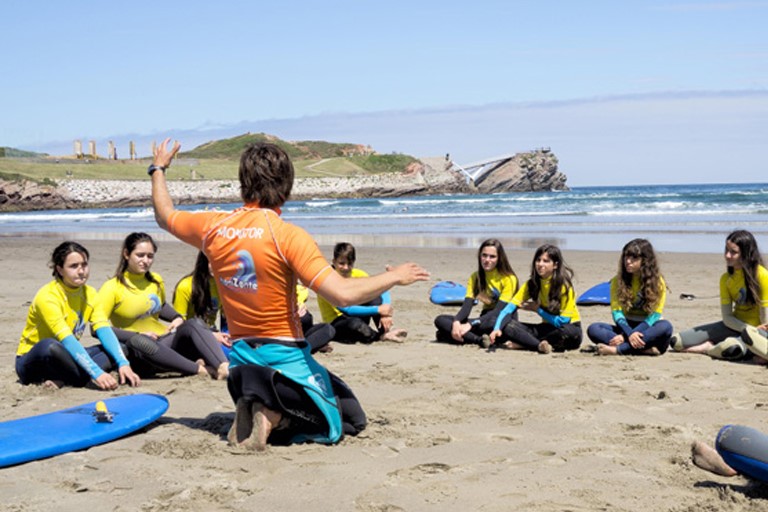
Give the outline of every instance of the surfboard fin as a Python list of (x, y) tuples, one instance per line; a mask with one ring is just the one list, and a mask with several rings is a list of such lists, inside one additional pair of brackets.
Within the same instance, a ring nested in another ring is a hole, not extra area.
[(113, 423), (113, 414), (107, 410), (106, 404), (102, 401), (98, 401), (95, 406), (95, 410), (93, 414), (97, 423)]

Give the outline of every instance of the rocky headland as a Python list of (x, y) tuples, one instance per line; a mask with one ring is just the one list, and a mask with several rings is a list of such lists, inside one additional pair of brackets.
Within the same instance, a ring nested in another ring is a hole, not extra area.
[[(291, 199), (366, 197), (391, 197), (453, 193), (484, 193), (568, 190), (566, 183), (567, 177), (559, 171), (555, 155), (548, 148), (509, 156), (474, 182), (470, 181), (446, 158), (424, 158), (412, 164), (402, 173), (371, 174), (348, 177), (300, 178), (294, 184)], [(53, 185), (39, 184), (28, 180), (8, 181), (0, 180), (0, 211), (12, 211), (150, 205), (151, 185), (149, 180), (85, 180), (69, 179), (60, 181)], [(239, 202), (239, 183), (233, 180), (182, 180), (168, 182), (170, 194), (178, 204), (201, 204), (213, 202)]]

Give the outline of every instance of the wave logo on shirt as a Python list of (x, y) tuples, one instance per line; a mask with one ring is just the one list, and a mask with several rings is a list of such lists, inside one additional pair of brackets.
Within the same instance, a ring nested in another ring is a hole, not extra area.
[(236, 274), (230, 278), (220, 277), (219, 281), (226, 287), (231, 289), (247, 291), (256, 291), (258, 287), (255, 269), (255, 264), (251, 255), (248, 251), (242, 250), (237, 253), (238, 260)]
[(642, 309), (642, 308), (645, 303), (645, 298), (642, 290), (639, 290), (636, 295), (634, 302), (632, 304), (632, 309)]
[(736, 304), (742, 305), (747, 303), (747, 292), (746, 288), (740, 288), (738, 293), (738, 297), (735, 300)]
[(322, 390), (322, 392), (327, 394), (328, 392), (327, 387), (326, 389), (325, 381), (320, 373), (316, 373), (310, 376), (309, 376), (307, 380), (310, 385), (315, 388)]
[(82, 313), (77, 312), (77, 321), (73, 329), (73, 335), (78, 339), (80, 339), (85, 330), (86, 325), (83, 319)]
[(159, 297), (155, 294), (149, 294), (147, 297), (148, 306), (147, 311), (142, 314), (138, 317), (139, 319), (144, 318), (151, 316), (160, 312), (162, 305)]

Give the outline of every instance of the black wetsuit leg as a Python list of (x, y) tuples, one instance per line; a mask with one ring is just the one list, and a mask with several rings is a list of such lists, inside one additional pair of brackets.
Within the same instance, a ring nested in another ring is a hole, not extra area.
[(171, 348), (183, 356), (191, 360), (202, 358), (206, 364), (215, 368), (227, 361), (220, 344), (213, 335), (213, 333), (206, 323), (201, 318), (191, 318), (180, 325), (176, 331)]
[(141, 375), (151, 375), (158, 372), (165, 372), (169, 371), (181, 373), (185, 375), (194, 375), (198, 373), (199, 367), (196, 362), (189, 360), (169, 347), (173, 344), (173, 333), (162, 336), (155, 340), (136, 332), (113, 328), (118, 340), (123, 343), (127, 349), (127, 356), (134, 370)]
[[(268, 442), (275, 444), (286, 444), (297, 434), (315, 434), (327, 431), (327, 423), (323, 415), (301, 386), (287, 378), (272, 368), (255, 365), (242, 365), (232, 368), (227, 383), (230, 394), (235, 404), (243, 396), (246, 400), (260, 403), (270, 409), (280, 412), (289, 418), (288, 427), (272, 431)], [(349, 386), (333, 373), (328, 372), (341, 413), (344, 435), (356, 435), (367, 426), (367, 418), (359, 402)]]
[[(446, 343), (459, 344), (452, 336), (452, 332), (454, 316), (450, 315), (440, 315), (434, 319), (434, 324), (437, 329), (436, 334), (436, 341)], [(481, 344), (481, 338), (472, 328), (462, 337), (464, 342), (464, 343), (477, 344)], [(468, 322), (472, 322), (474, 320), (468, 319)]]
[(535, 328), (538, 324), (530, 324), (512, 320), (507, 323), (502, 330), (502, 334), (509, 340), (522, 346), (528, 350), (538, 350), (538, 346), (540, 342)]
[(310, 345), (311, 353), (315, 353), (320, 349), (328, 345), (328, 344), (336, 335), (336, 331), (332, 325), (324, 323), (320, 323), (313, 326), (304, 332), (306, 342)]
[[(16, 358), (16, 370), (22, 384), (40, 383), (46, 380), (62, 381), (67, 385), (75, 387), (82, 387), (88, 384), (91, 379), (88, 373), (78, 365), (63, 345), (54, 338), (46, 338), (35, 344), (29, 352)], [(106, 372), (112, 371), (115, 366), (101, 345), (95, 345), (84, 349), (101, 369)]]
[(559, 352), (578, 349), (581, 345), (583, 334), (580, 322), (566, 324), (562, 327), (558, 328), (547, 323), (539, 324), (541, 339), (549, 342), (555, 352)]
[(335, 319), (331, 324), (336, 332), (334, 339), (339, 342), (346, 343), (354, 343), (356, 342), (369, 343), (376, 341), (380, 338), (380, 333), (369, 325), (371, 317), (356, 317), (344, 315)]

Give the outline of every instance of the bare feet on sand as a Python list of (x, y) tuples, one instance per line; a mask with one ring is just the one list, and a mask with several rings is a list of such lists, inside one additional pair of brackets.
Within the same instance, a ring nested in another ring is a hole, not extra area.
[(229, 362), (222, 362), (218, 367), (216, 371), (216, 380), (227, 380), (229, 373)]
[(228, 444), (235, 447), (240, 446), (242, 442), (248, 439), (253, 429), (253, 416), (251, 412), (251, 408), (252, 402), (242, 397), (237, 400), (236, 406), (235, 417), (227, 436)]
[(703, 354), (707, 354), (714, 346), (713, 342), (707, 341), (706, 342), (683, 349), (682, 352), (689, 353)]
[(403, 329), (392, 329), (381, 336), (381, 341), (391, 341), (399, 343), (405, 342), (404, 341), (407, 336), (407, 331)]
[(267, 441), (272, 430), (278, 426), (282, 418), (282, 414), (268, 408), (257, 402), (252, 402), (241, 397), (238, 401), (236, 407), (235, 418), (228, 434), (227, 439), (230, 446), (245, 448), (249, 450), (264, 451), (267, 446)]
[(57, 390), (62, 388), (64, 386), (64, 382), (63, 381), (55, 380), (47, 380), (43, 382), (42, 386), (47, 389), (53, 390)]
[(198, 366), (198, 370), (197, 375), (201, 377), (208, 377), (215, 378), (215, 369), (206, 365), (203, 359), (199, 359), (195, 362)]
[(700, 441), (696, 441), (691, 445), (692, 459), (694, 464), (700, 468), (718, 475), (730, 477), (738, 474), (734, 469), (727, 465), (715, 449)]
[(523, 346), (512, 341), (506, 341), (501, 344), (503, 348), (511, 350), (521, 350), (525, 348)]
[(549, 354), (553, 351), (552, 347), (548, 341), (541, 341), (538, 346), (538, 352), (544, 354)]
[(281, 413), (267, 408), (259, 403), (254, 403), (252, 407), (253, 428), (250, 436), (243, 444), (245, 448), (258, 451), (266, 450), (268, 438), (272, 430), (278, 426), (282, 417)]
[(334, 351), (333, 346), (329, 343), (317, 349), (319, 350), (316, 351), (323, 353), (330, 353)]
[(616, 346), (612, 346), (603, 344), (598, 344), (595, 352), (599, 355), (616, 355), (618, 354)]

